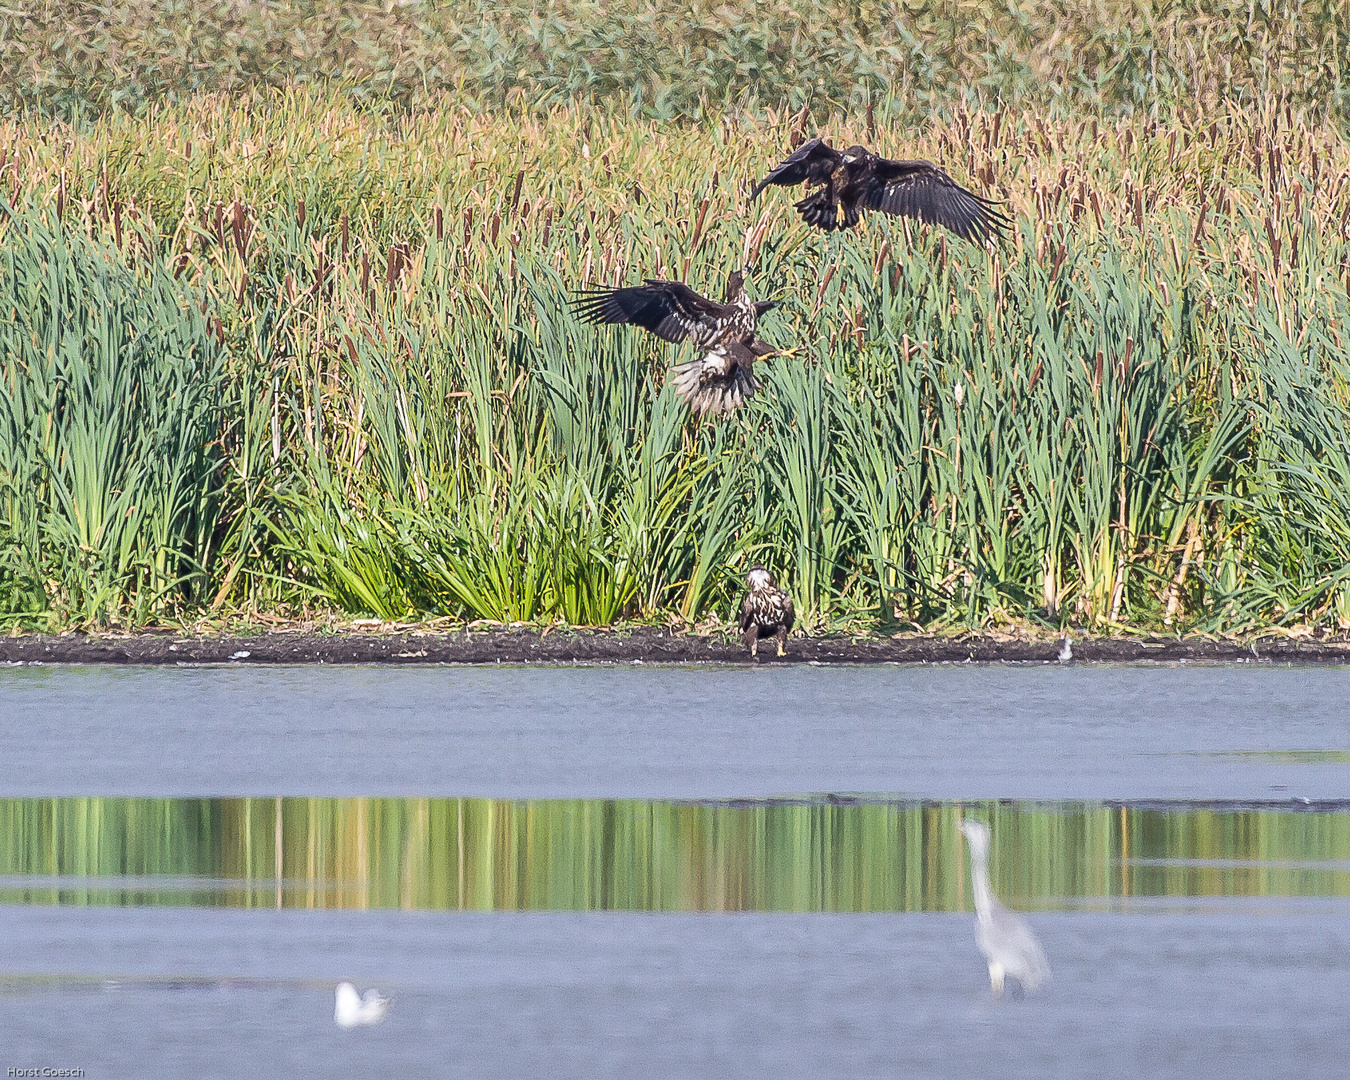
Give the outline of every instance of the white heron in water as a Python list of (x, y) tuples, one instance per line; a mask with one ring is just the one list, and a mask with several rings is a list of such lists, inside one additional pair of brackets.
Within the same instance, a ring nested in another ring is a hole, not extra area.
[(376, 1024), (383, 1020), (388, 1009), (389, 999), (383, 996), (376, 990), (368, 990), (364, 995), (360, 994), (354, 984), (345, 981), (337, 984), (334, 1019), (338, 1026), (345, 1028)]
[(987, 961), (992, 991), (995, 997), (1003, 995), (1005, 977), (1013, 977), (1025, 990), (1034, 990), (1050, 978), (1049, 966), (1040, 942), (1025, 920), (999, 903), (990, 889), (988, 875), (989, 829), (981, 823), (971, 820), (963, 820), (960, 827), (970, 849), (973, 891), (977, 917), (976, 940)]

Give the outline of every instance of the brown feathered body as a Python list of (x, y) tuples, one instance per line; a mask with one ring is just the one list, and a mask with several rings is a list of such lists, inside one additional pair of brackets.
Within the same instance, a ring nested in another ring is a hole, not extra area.
[(671, 369), (670, 378), (679, 397), (697, 414), (717, 415), (731, 412), (756, 392), (759, 386), (753, 371), (755, 361), (775, 351), (756, 337), (759, 317), (777, 305), (770, 301), (753, 301), (745, 288), (743, 271), (731, 273), (722, 303), (706, 298), (681, 282), (649, 279), (643, 285), (614, 289), (596, 289), (579, 292), (572, 309), (583, 321), (600, 324), (632, 324), (643, 328), (672, 343), (691, 341), (700, 355)]
[(794, 205), (805, 223), (829, 232), (856, 226), (865, 210), (875, 210), (943, 226), (958, 236), (984, 246), (998, 240), (1009, 222), (993, 202), (962, 187), (937, 165), (924, 160), (895, 160), (879, 157), (863, 147), (854, 145), (840, 152), (818, 137), (803, 144), (751, 190), (751, 201), (768, 185), (791, 186), (805, 182), (811, 193)]
[(795, 614), (792, 601), (787, 592), (777, 586), (773, 574), (761, 565), (753, 566), (746, 577), (749, 591), (743, 603), (740, 626), (746, 644), (752, 656), (756, 656), (758, 641), (762, 638), (775, 637), (777, 644), (777, 655), (785, 656), (785, 641), (795, 622)]

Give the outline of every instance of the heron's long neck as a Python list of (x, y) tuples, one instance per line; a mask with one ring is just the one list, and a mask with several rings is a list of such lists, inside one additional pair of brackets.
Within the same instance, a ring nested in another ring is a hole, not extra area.
[(993, 899), (989, 884), (986, 862), (984, 858), (972, 859), (972, 886), (977, 916), (982, 919), (986, 919), (991, 911)]

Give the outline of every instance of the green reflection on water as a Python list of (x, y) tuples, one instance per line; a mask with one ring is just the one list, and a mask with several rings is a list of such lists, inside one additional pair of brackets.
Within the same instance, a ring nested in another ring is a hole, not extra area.
[(1223, 757), (1238, 759), (1257, 759), (1290, 764), (1350, 764), (1350, 751), (1344, 750), (1245, 750), (1208, 752), (1208, 756)]
[[(627, 801), (364, 798), (210, 799), (61, 798), (0, 800), (0, 903), (585, 910), (969, 911), (968, 859), (957, 829), (962, 809), (955, 804), (819, 802), (713, 803)], [(993, 832), (992, 873), (995, 891), (1012, 906), (1025, 909), (1058, 907), (1082, 897), (1350, 896), (1350, 813), (1344, 809), (1196, 808), (1189, 805), (966, 804), (964, 810), (989, 822)]]

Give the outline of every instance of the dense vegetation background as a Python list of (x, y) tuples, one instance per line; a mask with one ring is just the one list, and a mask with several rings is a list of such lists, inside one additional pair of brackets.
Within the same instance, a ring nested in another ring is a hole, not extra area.
[(1149, 112), (1183, 103), (1209, 108), (1231, 101), (1255, 107), (1281, 97), (1343, 114), (1350, 108), (1346, 63), (1350, 17), (1342, 0), (923, 0), (896, 3), (843, 0), (613, 0), (530, 2), (519, 0), (200, 0), (113, 0), (107, 3), (37, 0), (1, 12), (0, 92), (8, 102), (59, 111), (185, 102), (198, 92), (322, 83), (339, 78), (362, 100), (433, 101), (446, 89), (477, 109), (517, 105), (535, 109), (590, 99), (664, 120), (719, 114), (723, 109), (813, 105), (822, 115), (861, 107), (874, 97), (883, 97), (909, 121), (975, 102)]
[[(1338, 4), (1158, 3), (1153, 4), (697, 5), (36, 4), (5, 15), (0, 87), (11, 115), (0, 124), (0, 291), (11, 307), (0, 347), (0, 619), (18, 626), (125, 625), (333, 610), (396, 619), (428, 615), (601, 624), (627, 617), (696, 620), (729, 612), (752, 560), (779, 569), (811, 626), (875, 624), (958, 628), (1010, 623), (1246, 632), (1272, 626), (1338, 631), (1350, 625), (1350, 173), (1347, 10)], [(789, 351), (766, 365), (766, 391), (730, 422), (695, 423), (662, 385), (679, 351), (638, 333), (579, 327), (563, 308), (568, 287), (672, 274), (710, 292), (746, 257), (759, 263), (753, 289), (783, 300), (763, 334)], [(844, 238), (807, 232), (781, 191), (747, 207), (748, 182), (815, 131), (898, 156), (926, 156), (1010, 205), (1016, 233), (995, 257), (931, 230), (877, 217)]]

